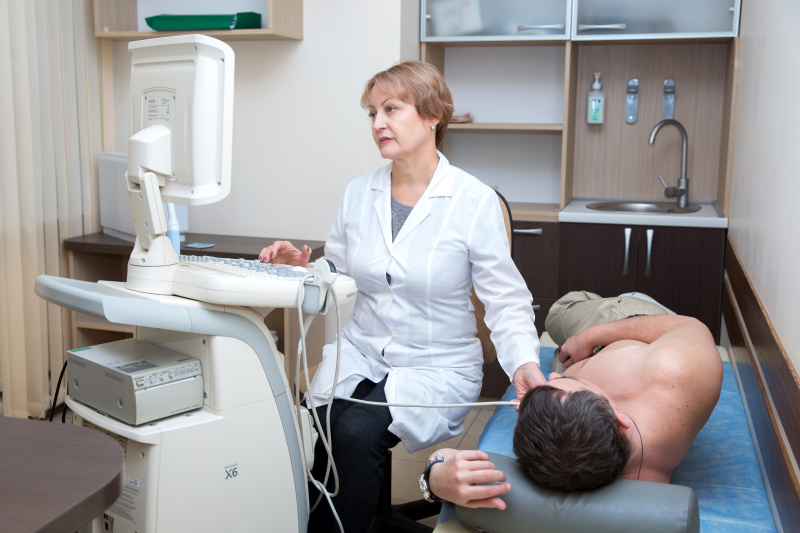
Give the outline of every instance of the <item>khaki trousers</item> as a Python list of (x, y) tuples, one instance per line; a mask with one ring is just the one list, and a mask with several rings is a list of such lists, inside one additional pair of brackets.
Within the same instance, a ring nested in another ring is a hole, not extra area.
[[(550, 309), (544, 327), (552, 339), (559, 347), (565, 343), (567, 339), (584, 330), (594, 325), (616, 321), (634, 316), (668, 314), (667, 310), (659, 305), (636, 297), (626, 296), (603, 298), (596, 294), (584, 291), (573, 291), (556, 301)], [(560, 347), (554, 354), (552, 372), (562, 373), (562, 365), (558, 358), (560, 351)]]

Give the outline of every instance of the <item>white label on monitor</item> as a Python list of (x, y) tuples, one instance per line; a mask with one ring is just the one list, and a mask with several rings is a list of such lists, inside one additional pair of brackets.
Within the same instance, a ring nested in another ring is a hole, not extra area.
[(145, 122), (144, 127), (148, 127), (156, 123), (164, 124), (170, 122), (174, 117), (175, 103), (176, 101), (174, 93), (164, 90), (156, 90), (146, 93), (146, 100), (144, 108)]

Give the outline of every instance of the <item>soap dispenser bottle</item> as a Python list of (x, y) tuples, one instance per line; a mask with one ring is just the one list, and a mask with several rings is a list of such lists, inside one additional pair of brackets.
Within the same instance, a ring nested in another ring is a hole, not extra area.
[(604, 119), (604, 94), (602, 90), (603, 83), (599, 72), (594, 74), (594, 79), (592, 83), (592, 89), (588, 95), (588, 107), (587, 122), (590, 124), (602, 124)]

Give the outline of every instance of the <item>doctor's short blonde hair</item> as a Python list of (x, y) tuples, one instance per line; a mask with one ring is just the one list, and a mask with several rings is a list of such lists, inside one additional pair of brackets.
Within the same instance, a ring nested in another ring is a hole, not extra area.
[(435, 140), (437, 148), (441, 145), (453, 112), (452, 96), (440, 72), (432, 65), (419, 61), (404, 61), (392, 67), (373, 76), (366, 84), (360, 102), (363, 108), (368, 107), (370, 92), (376, 87), (406, 102), (415, 104), (418, 114), (424, 119), (439, 119), (436, 129)]

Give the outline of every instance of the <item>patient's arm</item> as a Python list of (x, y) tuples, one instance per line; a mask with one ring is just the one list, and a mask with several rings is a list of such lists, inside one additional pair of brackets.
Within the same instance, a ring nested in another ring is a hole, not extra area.
[[(436, 497), (462, 506), (474, 508), (485, 507), (505, 509), (505, 502), (497, 496), (507, 493), (511, 488), (510, 483), (503, 483), (506, 479), (505, 474), (497, 469), (489, 460), (488, 454), (482, 451), (470, 450), (440, 449), (436, 453), (443, 453), (446, 461), (434, 465), (429, 472), (429, 488)], [(497, 484), (485, 485), (479, 485), (480, 483), (502, 482)]]
[[(630, 318), (592, 326), (573, 336), (562, 346), (559, 358), (565, 369), (577, 362), (589, 357), (596, 346), (605, 346), (621, 340), (635, 340), (649, 344), (653, 344), (662, 339), (662, 345), (664, 341), (682, 343), (688, 334), (694, 340), (698, 335), (708, 341), (710, 335), (704, 325), (695, 319), (689, 317), (674, 315), (651, 315)], [(710, 344), (713, 348), (713, 339)]]

